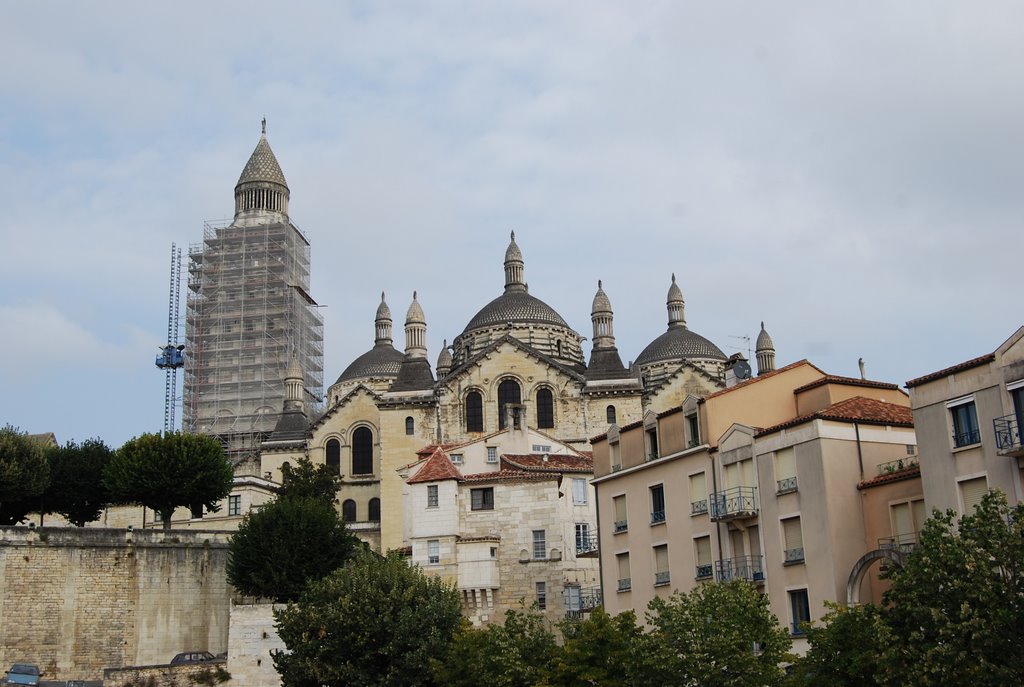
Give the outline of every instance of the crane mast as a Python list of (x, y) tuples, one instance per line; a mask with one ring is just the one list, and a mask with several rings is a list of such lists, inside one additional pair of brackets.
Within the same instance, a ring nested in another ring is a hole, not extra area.
[(175, 410), (177, 399), (177, 372), (184, 364), (183, 345), (179, 344), (180, 281), (181, 277), (181, 250), (172, 242), (171, 250), (167, 337), (166, 344), (160, 347), (161, 354), (156, 358), (156, 366), (165, 371), (164, 421), (163, 428), (164, 433), (175, 431)]

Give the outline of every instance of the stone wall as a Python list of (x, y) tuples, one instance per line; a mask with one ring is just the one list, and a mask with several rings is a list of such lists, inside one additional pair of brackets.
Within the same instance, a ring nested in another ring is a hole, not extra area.
[(50, 680), (99, 679), (105, 669), (168, 663), (177, 652), (199, 650), (218, 654), (227, 650), (230, 590), (225, 574), (228, 534), (211, 532), (80, 528), (15, 528), (0, 528), (0, 666), (23, 660), (39, 664)]
[(103, 687), (182, 687), (196, 685), (216, 685), (228, 682), (230, 677), (225, 668), (225, 660), (220, 660), (197, 664), (142, 666), (104, 670)]
[(232, 677), (231, 684), (243, 687), (279, 687), (281, 683), (280, 676), (275, 670), (271, 656), (271, 651), (285, 649), (283, 641), (278, 637), (274, 624), (273, 609), (283, 607), (265, 603), (244, 604), (236, 603), (231, 606), (230, 629), (228, 643), (228, 663), (227, 668)]

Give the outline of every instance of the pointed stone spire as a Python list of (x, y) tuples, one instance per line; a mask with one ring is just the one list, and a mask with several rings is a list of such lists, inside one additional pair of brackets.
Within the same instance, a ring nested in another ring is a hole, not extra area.
[(672, 282), (667, 295), (668, 328), (686, 327), (685, 314), (685, 304), (681, 290), (677, 284), (674, 272), (672, 275)]
[(593, 328), (593, 346), (598, 349), (615, 347), (615, 341), (613, 327), (613, 314), (610, 301), (602, 287), (602, 281), (598, 280), (598, 289), (593, 300), (591, 317)]
[(763, 320), (761, 323), (761, 329), (756, 341), (756, 348), (755, 353), (758, 366), (758, 375), (775, 370), (775, 350), (773, 342), (770, 336), (765, 329)]
[(453, 363), (453, 357), (449, 349), (446, 338), (443, 343), (442, 349), (438, 357), (436, 367), (438, 379), (440, 379), (447, 375), (450, 371)]
[(235, 219), (258, 217), (273, 213), (287, 218), (290, 191), (280, 166), (266, 138), (266, 118), (262, 122), (262, 133), (256, 147), (242, 171), (235, 188)]
[(405, 352), (407, 357), (414, 358), (425, 358), (427, 353), (425, 340), (426, 328), (425, 315), (417, 299), (417, 291), (413, 292), (413, 300), (407, 312), (405, 325), (406, 345)]
[(375, 345), (391, 345), (393, 340), (392, 337), (392, 324), (393, 324), (391, 312), (385, 300), (385, 294), (382, 290), (381, 298), (381, 302), (376, 312), (375, 321)]
[(504, 264), (505, 276), (505, 291), (527, 291), (527, 287), (524, 278), (524, 262), (522, 254), (518, 246), (515, 241), (515, 234), (512, 230), (511, 235), (510, 243), (506, 251)]

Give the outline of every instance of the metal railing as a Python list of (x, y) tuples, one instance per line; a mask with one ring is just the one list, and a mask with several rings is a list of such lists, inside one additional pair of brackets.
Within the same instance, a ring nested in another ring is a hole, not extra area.
[(726, 581), (734, 579), (741, 579), (754, 582), (759, 582), (764, 580), (762, 556), (741, 556), (715, 562), (716, 576), (719, 581)]
[(583, 619), (584, 615), (603, 605), (602, 591), (600, 587), (590, 587), (584, 588), (567, 586), (563, 593), (566, 612), (566, 617), (578, 619)]
[(652, 511), (650, 518), (652, 524), (660, 524), (665, 522), (665, 510), (659, 510), (657, 511)]
[(598, 551), (598, 532), (593, 532), (585, 535), (580, 534), (576, 536), (576, 550), (577, 556), (593, 553)]
[(628, 528), (628, 520), (622, 520), (620, 521), (615, 521), (614, 526), (614, 532), (618, 533), (626, 531)]
[(725, 520), (742, 517), (748, 517), (756, 515), (758, 510), (757, 506), (756, 487), (735, 487), (719, 492), (715, 492), (710, 500), (712, 520)]
[(703, 514), (708, 512), (708, 499), (691, 502), (691, 515)]
[(784, 564), (790, 564), (798, 563), (804, 561), (804, 550), (801, 546), (800, 548), (787, 549), (784, 553)]
[(919, 539), (919, 532), (913, 532), (911, 533), (903, 533), (878, 539), (878, 548), (886, 550), (894, 550), (906, 553), (913, 551), (918, 545)]
[(916, 456), (909, 456), (886, 462), (878, 465), (878, 475), (890, 474), (914, 467), (919, 465), (919, 458)]
[(1018, 451), (1022, 450), (1022, 445), (1021, 436), (1018, 419), (1017, 415), (1009, 415), (1001, 418), (997, 418), (993, 420), (997, 449), (1004, 451)]
[(798, 491), (797, 476), (792, 476), (777, 481), (777, 495), (780, 495)]
[(617, 587), (618, 591), (627, 591), (631, 589), (631, 578), (622, 578), (617, 581)]
[(713, 575), (713, 564), (698, 564), (696, 567), (695, 579), (699, 580), (711, 578)]
[(980, 429), (972, 429), (953, 434), (953, 443), (955, 448), (958, 448), (975, 444), (980, 443)]
[(655, 572), (655, 586), (665, 585), (670, 583), (670, 571), (665, 571), (661, 572)]

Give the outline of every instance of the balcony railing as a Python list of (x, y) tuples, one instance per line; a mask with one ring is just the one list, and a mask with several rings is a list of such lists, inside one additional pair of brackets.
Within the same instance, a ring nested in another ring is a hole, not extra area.
[(787, 565), (804, 562), (804, 549), (800, 546), (799, 548), (787, 549), (784, 553), (784, 564)]
[(670, 583), (670, 571), (665, 571), (661, 572), (655, 572), (655, 586), (666, 585)]
[(695, 579), (699, 580), (711, 578), (713, 574), (713, 564), (698, 564), (696, 567)]
[(593, 556), (597, 554), (598, 550), (598, 534), (594, 532), (585, 535), (581, 534), (576, 536), (576, 553), (578, 557)]
[(691, 502), (691, 514), (694, 515), (703, 514), (708, 512), (708, 500), (706, 499)]
[(881, 475), (896, 473), (919, 465), (919, 458), (916, 456), (908, 456), (906, 457), (886, 462), (878, 465), (878, 474)]
[(753, 582), (760, 582), (764, 580), (762, 556), (742, 556), (729, 559), (720, 560), (715, 563), (716, 576), (719, 581), (726, 581), (734, 579), (740, 579)]
[(961, 432), (957, 432), (952, 435), (954, 448), (958, 448), (975, 444), (980, 443), (980, 429), (971, 429)]
[(628, 528), (628, 521), (626, 520), (614, 521), (614, 532), (617, 533), (626, 531)]
[(665, 510), (658, 510), (651, 513), (650, 520), (652, 525), (656, 524), (660, 524), (665, 522)]
[(777, 481), (777, 495), (781, 495), (798, 491), (797, 476), (785, 478)]
[(919, 539), (919, 532), (914, 532), (910, 533), (904, 533), (878, 539), (878, 549), (895, 550), (904, 553), (909, 553), (917, 547)]
[(710, 500), (711, 512), (711, 520), (716, 521), (722, 521), (756, 516), (758, 511), (757, 506), (756, 487), (735, 487), (721, 492), (715, 492)]
[(1024, 455), (1024, 447), (1022, 443), (1019, 423), (1017, 415), (1009, 415), (1004, 417), (994, 419), (993, 422), (997, 448), (999, 452), (1005, 455), (1019, 456)]
[(600, 587), (590, 587), (584, 588), (567, 586), (563, 593), (566, 611), (566, 616), (571, 618), (582, 619), (584, 615), (603, 605), (602, 591)]
[(631, 578), (621, 578), (623, 579), (618, 579), (617, 590), (621, 592), (624, 591), (629, 591), (631, 588)]

